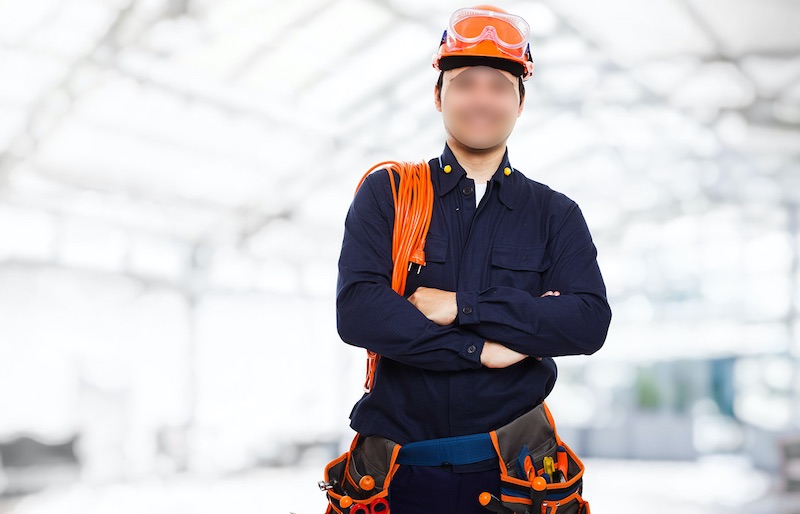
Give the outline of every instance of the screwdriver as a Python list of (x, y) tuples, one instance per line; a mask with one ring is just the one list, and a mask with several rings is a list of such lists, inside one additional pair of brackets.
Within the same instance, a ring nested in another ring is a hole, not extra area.
[(339, 506), (344, 509), (346, 509), (352, 505), (353, 505), (353, 499), (349, 495), (345, 495), (340, 498), (339, 502)]
[(568, 469), (568, 462), (566, 448), (563, 446), (558, 446), (557, 453), (557, 467), (560, 473), (561, 477), (561, 481), (567, 481)]
[(533, 508), (532, 512), (536, 513), (541, 510), (541, 504), (545, 499), (547, 491), (546, 492), (547, 482), (543, 477), (538, 476), (531, 479), (531, 497), (533, 504)]
[(498, 498), (488, 492), (482, 492), (479, 496), (479, 503), (486, 508), (491, 511), (500, 514), (514, 514), (514, 511), (504, 506)]
[(375, 486), (375, 482), (373, 477), (369, 475), (364, 475), (359, 482), (359, 487), (364, 491), (371, 491)]

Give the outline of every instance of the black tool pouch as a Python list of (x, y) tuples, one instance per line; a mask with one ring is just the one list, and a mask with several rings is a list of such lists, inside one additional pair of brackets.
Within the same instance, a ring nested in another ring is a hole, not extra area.
[[(532, 410), (508, 424), (490, 433), (493, 443), (498, 454), (501, 474), (502, 492), (500, 500), (503, 506), (516, 513), (545, 514), (590, 514), (589, 504), (581, 497), (583, 481), (584, 465), (573, 451), (558, 436), (552, 416), (546, 405), (542, 403)], [(559, 446), (566, 452), (566, 465), (567, 471), (564, 482), (547, 483), (546, 493), (534, 494), (530, 478), (534, 475), (527, 476), (523, 464), (525, 457), (529, 456), (538, 475), (542, 475), (544, 458), (549, 456), (557, 462)], [(534, 498), (541, 500), (544, 496), (542, 503), (534, 502)]]
[(320, 488), (326, 492), (328, 503), (326, 514), (348, 514), (356, 504), (373, 505), (379, 498), (386, 498), (390, 481), (399, 466), (396, 461), (401, 445), (390, 440), (379, 436), (364, 437), (356, 434), (351, 444), (350, 450), (329, 463), (324, 469), (324, 481), (319, 483)]

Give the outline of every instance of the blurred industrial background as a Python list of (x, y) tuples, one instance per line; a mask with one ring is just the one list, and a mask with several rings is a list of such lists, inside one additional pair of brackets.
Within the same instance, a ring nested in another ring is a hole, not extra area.
[[(351, 441), (347, 415), (361, 393), (364, 353), (339, 341), (333, 316), (336, 268), (344, 217), (359, 177), (379, 160), (426, 160), (441, 154), (445, 135), (432, 95), (437, 75), (429, 64), (451, 11), (470, 4), (413, 0), (0, 0), (0, 513), (322, 513), (325, 499), (316, 486), (324, 464)], [(592, 357), (560, 358), (558, 384), (548, 401), (563, 437), (587, 462), (585, 494), (596, 513), (800, 513), (800, 19), (800, 2), (792, 0), (576, 0), (500, 1), (496, 4), (529, 20), (536, 71), (527, 85), (526, 108), (508, 145), (511, 160), (524, 174), (567, 194), (582, 206), (597, 246), (614, 316), (606, 346)]]

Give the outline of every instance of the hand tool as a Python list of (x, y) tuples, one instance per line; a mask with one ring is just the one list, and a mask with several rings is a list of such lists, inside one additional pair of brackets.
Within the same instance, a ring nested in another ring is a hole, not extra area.
[(352, 498), (348, 495), (345, 495), (340, 498), (339, 502), (339, 506), (344, 509), (346, 509), (350, 507), (354, 503)]
[(388, 501), (384, 498), (378, 498), (370, 503), (370, 514), (389, 514), (390, 510)]
[(364, 475), (359, 482), (359, 487), (364, 491), (371, 491), (375, 486), (375, 482), (372, 476), (368, 475)]
[(352, 514), (370, 514), (370, 511), (368, 505), (358, 503), (351, 506), (349, 513)]
[(547, 481), (542, 477), (537, 476), (531, 479), (531, 498), (533, 503), (532, 508), (532, 513), (538, 513), (541, 509), (541, 503), (545, 500)]
[(500, 514), (514, 514), (514, 511), (504, 506), (498, 498), (488, 492), (482, 492), (479, 496), (479, 503), (486, 508), (491, 511)]
[(564, 446), (558, 446), (557, 451), (557, 467), (563, 480), (561, 481), (567, 481), (568, 477), (568, 461), (566, 449)]
[(544, 471), (543, 476), (548, 483), (554, 483), (554, 462), (553, 458), (549, 456), (545, 456), (543, 460), (543, 467)]

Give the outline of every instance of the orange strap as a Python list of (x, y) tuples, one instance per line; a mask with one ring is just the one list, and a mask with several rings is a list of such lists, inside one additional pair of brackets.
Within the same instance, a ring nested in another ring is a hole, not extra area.
[[(400, 295), (404, 294), (408, 272), (415, 263), (420, 268), (426, 264), (424, 251), (425, 241), (431, 222), (434, 195), (429, 164), (425, 161), (418, 163), (385, 161), (375, 165), (367, 171), (358, 184), (356, 193), (364, 181), (374, 170), (386, 166), (390, 178), (394, 207), (394, 222), (392, 244), (393, 269), (392, 278), (392, 289)], [(367, 350), (366, 377), (364, 387), (364, 392), (369, 393), (373, 387), (376, 368), (379, 357), (377, 353)], [(400, 184), (396, 184), (393, 170), (400, 175)]]

